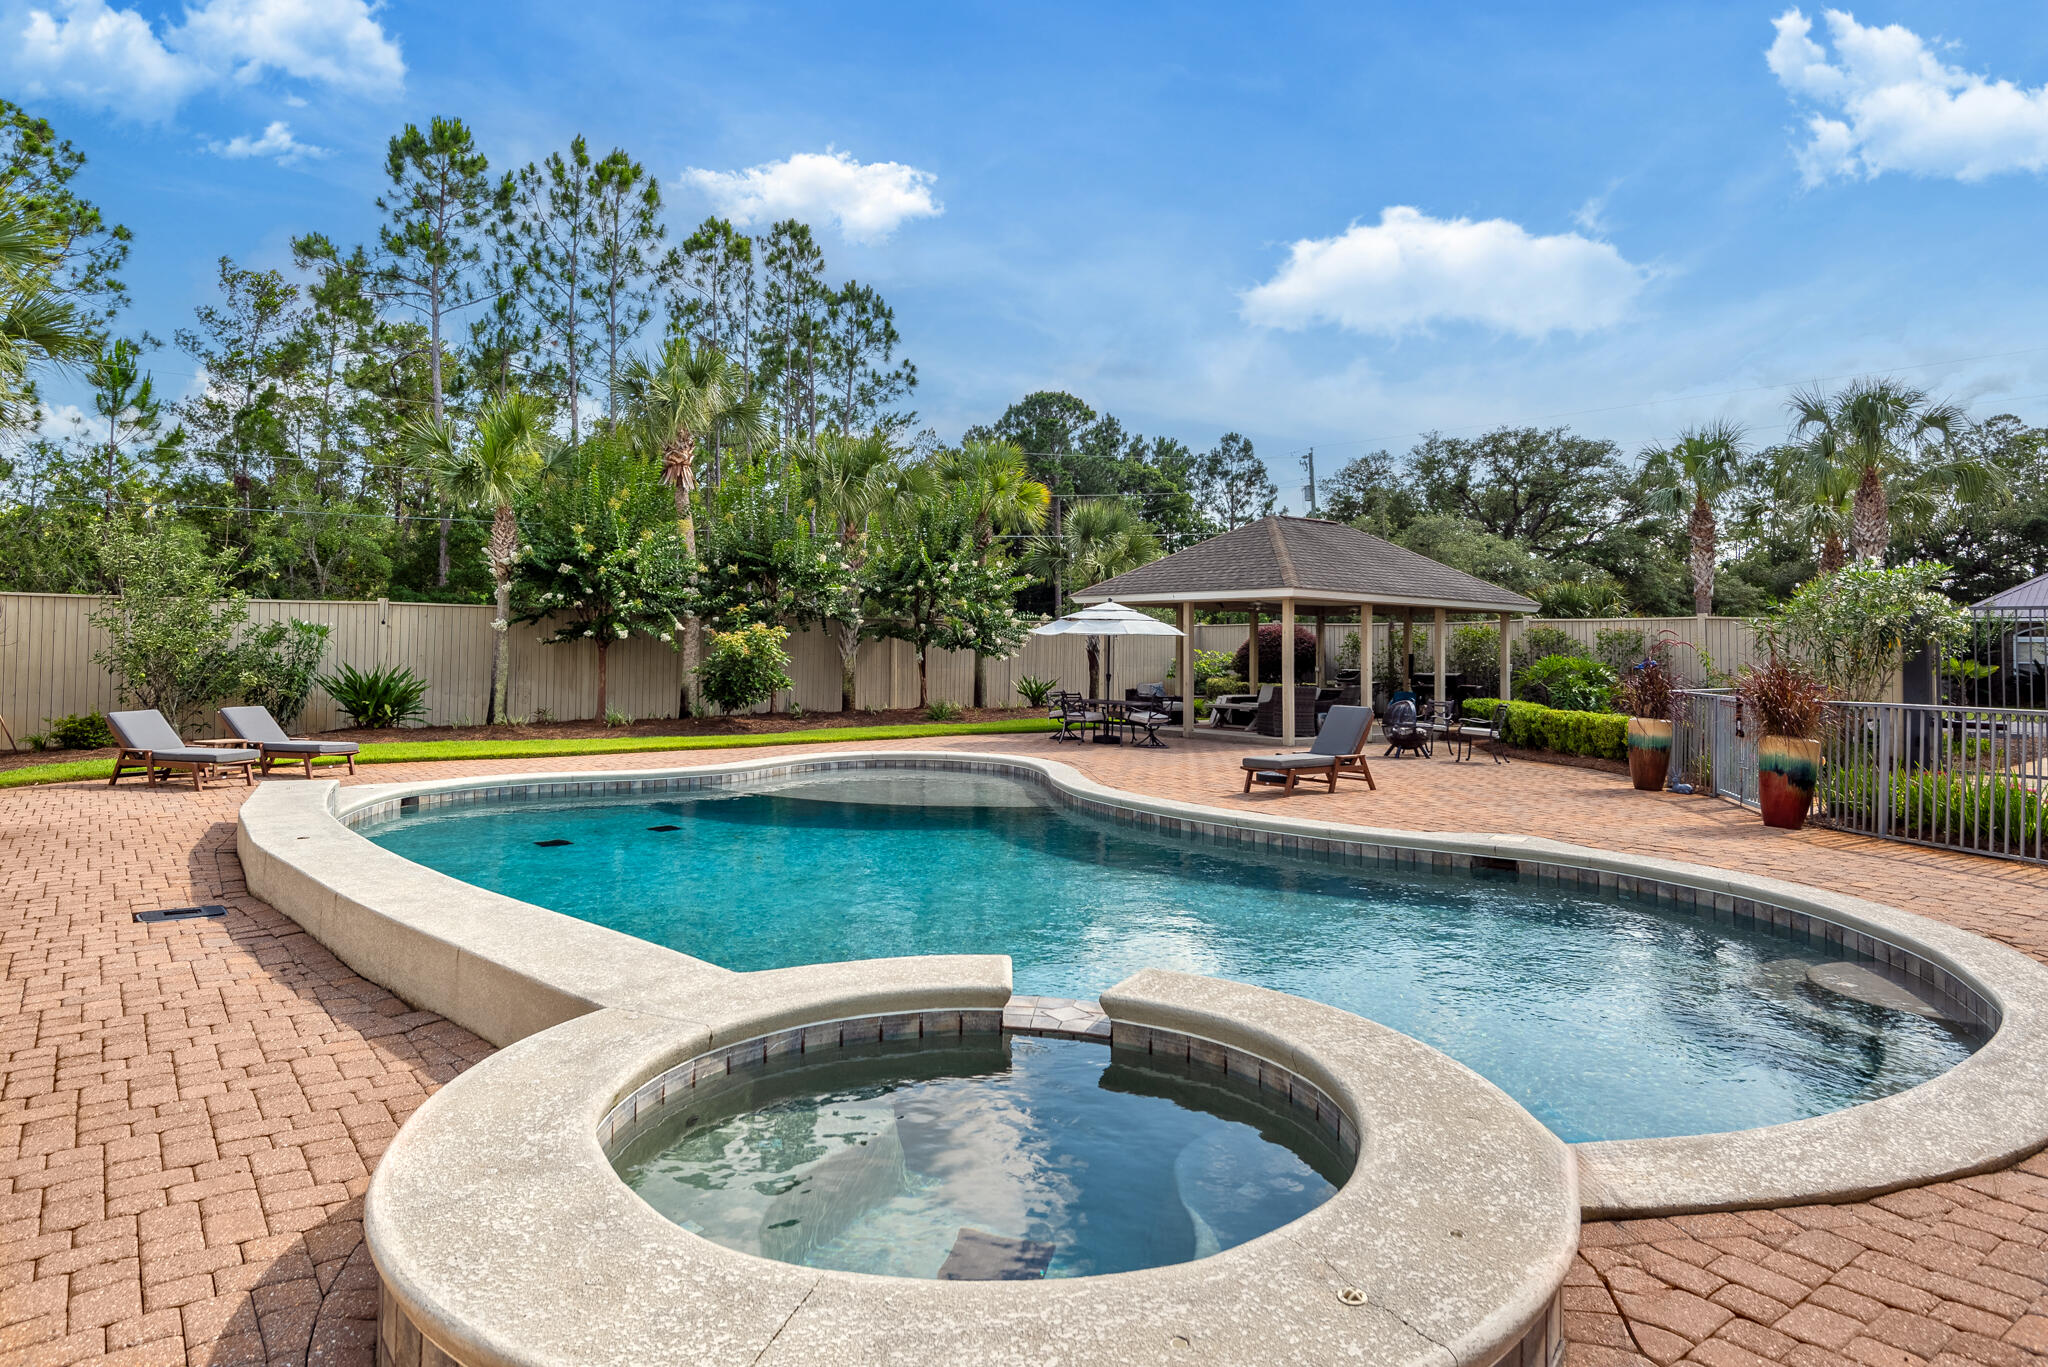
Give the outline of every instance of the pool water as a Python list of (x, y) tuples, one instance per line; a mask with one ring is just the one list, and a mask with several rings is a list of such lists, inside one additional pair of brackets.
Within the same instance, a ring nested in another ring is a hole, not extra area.
[(612, 1157), (630, 1188), (671, 1220), (726, 1247), (804, 1266), (909, 1277), (981, 1280), (1079, 1276), (1131, 1270), (1200, 1258), (1256, 1237), (1309, 1211), (1332, 1195), (1350, 1168), (1322, 1130), (1224, 1082), (1092, 1042), (990, 1034), (945, 1044), (878, 1044), (773, 1060), (741, 1086), (700, 1104), (675, 1105)]
[(385, 848), (463, 880), (740, 970), (909, 954), (1010, 954), (1018, 993), (1090, 997), (1148, 965), (1242, 980), (1339, 1006), (1426, 1041), (1488, 1077), (1568, 1141), (1715, 1133), (1795, 1120), (1898, 1092), (1947, 1070), (1982, 1042), (1967, 1029), (1841, 998), (1805, 982), (1806, 969), (1832, 956), (1801, 941), (1745, 931), (1616, 896), (1462, 875), (1369, 870), (1144, 834), (1054, 807), (1025, 783), (995, 776), (878, 771), (792, 780), (773, 788), (571, 803), (513, 802), (441, 808), (364, 829)]

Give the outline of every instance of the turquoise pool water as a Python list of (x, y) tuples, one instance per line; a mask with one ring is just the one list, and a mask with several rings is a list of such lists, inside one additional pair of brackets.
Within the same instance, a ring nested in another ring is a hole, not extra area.
[(944, 1045), (880, 1045), (774, 1060), (731, 1093), (676, 1108), (613, 1155), (614, 1166), (630, 1187), (671, 1220), (726, 1247), (805, 1266), (910, 1277), (992, 1281), (1094, 1275), (1188, 1261), (1243, 1243), (1302, 1215), (1334, 1194), (1350, 1166), (1316, 1127), (1226, 1085), (1094, 1043), (992, 1035)]
[(1708, 1133), (1795, 1120), (1900, 1091), (1947, 1070), (1982, 1041), (1960, 1028), (1843, 999), (1806, 984), (1805, 969), (1829, 956), (1800, 942), (1739, 930), (1614, 897), (1461, 876), (1364, 871), (1148, 836), (1051, 808), (1026, 784), (996, 777), (880, 772), (794, 781), (774, 789), (570, 803), (511, 802), (441, 809), (364, 829), (385, 848), (463, 880), (740, 970), (918, 953), (1008, 953), (1019, 993), (1089, 997), (1146, 965), (1239, 979), (1331, 1003), (1427, 1041), (1486, 1076), (1568, 1140)]

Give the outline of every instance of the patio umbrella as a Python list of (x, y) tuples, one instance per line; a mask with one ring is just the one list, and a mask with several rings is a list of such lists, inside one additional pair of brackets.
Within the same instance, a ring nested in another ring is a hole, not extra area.
[(1039, 625), (1031, 634), (1056, 635), (1075, 634), (1106, 639), (1105, 652), (1104, 695), (1112, 695), (1114, 639), (1119, 636), (1182, 636), (1182, 632), (1176, 627), (1113, 601), (1106, 601)]

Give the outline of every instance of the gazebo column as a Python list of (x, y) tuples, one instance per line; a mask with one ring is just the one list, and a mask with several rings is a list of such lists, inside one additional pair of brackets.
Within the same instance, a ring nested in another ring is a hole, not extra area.
[(1447, 609), (1438, 606), (1435, 610), (1432, 634), (1433, 656), (1435, 676), (1434, 694), (1440, 714), (1443, 704), (1447, 699), (1446, 665), (1447, 661)]
[(1326, 639), (1328, 611), (1319, 609), (1314, 613), (1315, 622), (1316, 654), (1315, 683), (1319, 686), (1328, 683), (1328, 672), (1326, 666)]
[(1296, 732), (1296, 715), (1295, 684), (1296, 672), (1294, 643), (1295, 621), (1295, 601), (1290, 597), (1282, 600), (1281, 605), (1280, 718), (1280, 729), (1284, 744), (1294, 745)]
[(1182, 692), (1183, 718), (1182, 735), (1186, 738), (1192, 738), (1195, 717), (1194, 646), (1193, 642), (1194, 606), (1191, 602), (1183, 602), (1177, 605), (1177, 624), (1182, 634), (1177, 646), (1178, 656), (1177, 674)]
[(1361, 700), (1362, 704), (1370, 708), (1374, 702), (1375, 649), (1374, 638), (1374, 609), (1372, 604), (1367, 603), (1360, 605), (1359, 624), (1360, 648), (1359, 652)]
[(1411, 607), (1405, 610), (1403, 638), (1400, 662), (1400, 676), (1402, 688), (1412, 692), (1413, 688), (1412, 671), (1413, 637), (1415, 618), (1415, 610)]
[(1256, 693), (1259, 686), (1259, 648), (1258, 635), (1260, 623), (1259, 605), (1254, 604), (1249, 607), (1247, 681), (1251, 692)]
[(1511, 698), (1510, 677), (1510, 645), (1509, 641), (1511, 618), (1509, 614), (1503, 613), (1498, 616), (1499, 630), (1498, 671), (1499, 677), (1498, 695), (1503, 700)]

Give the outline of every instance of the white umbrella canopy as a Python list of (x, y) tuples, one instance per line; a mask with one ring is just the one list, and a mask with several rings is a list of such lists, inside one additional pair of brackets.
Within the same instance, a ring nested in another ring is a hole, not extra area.
[(1117, 636), (1182, 636), (1182, 632), (1172, 625), (1114, 601), (1106, 601), (1034, 627), (1032, 634), (1057, 635), (1072, 634), (1110, 638), (1104, 664), (1105, 692), (1110, 692), (1113, 681), (1113, 638)]

